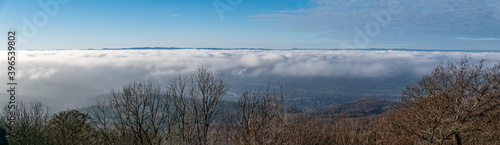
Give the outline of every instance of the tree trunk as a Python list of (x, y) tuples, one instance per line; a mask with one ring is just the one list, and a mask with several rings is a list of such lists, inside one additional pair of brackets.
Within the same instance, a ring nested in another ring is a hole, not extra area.
[(455, 137), (456, 143), (458, 145), (462, 145), (461, 139), (459, 134), (457, 133), (455, 133)]

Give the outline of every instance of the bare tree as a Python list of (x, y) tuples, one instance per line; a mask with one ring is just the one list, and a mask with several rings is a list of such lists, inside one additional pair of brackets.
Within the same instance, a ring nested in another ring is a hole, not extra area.
[(284, 100), (285, 94), (283, 84), (278, 91), (271, 88), (270, 84), (265, 88), (261, 88), (255, 91), (247, 91), (242, 94), (237, 103), (233, 106), (235, 110), (231, 116), (233, 134), (231, 135), (233, 142), (240, 144), (282, 144), (287, 141), (283, 138), (286, 131), (284, 130), (287, 120), (285, 117), (285, 107)]
[(119, 137), (119, 134), (117, 134), (118, 130), (113, 125), (113, 121), (114, 119), (112, 115), (112, 109), (109, 102), (106, 102), (107, 97), (102, 100), (97, 100), (97, 104), (92, 107), (91, 114), (94, 119), (94, 123), (93, 124), (95, 129), (96, 127), (96, 132), (94, 136), (93, 144), (111, 144), (116, 143)]
[(50, 140), (51, 144), (74, 144), (72, 145), (81, 144), (90, 144), (92, 139), (91, 138), (94, 131), (91, 125), (93, 123), (92, 120), (88, 114), (82, 113), (76, 110), (69, 110), (67, 111), (59, 112), (58, 114), (54, 114), (49, 121), (48, 128), (48, 134), (46, 138)]
[[(47, 122), (49, 118), (48, 108), (44, 107), (42, 103), (37, 101), (33, 101), (26, 105), (24, 102), (19, 102), (15, 109), (15, 115), (16, 119), (15, 121), (14, 130), (10, 130), (10, 127), (4, 127), (9, 132), (15, 131), (15, 136), (8, 137), (10, 145), (11, 144), (49, 144), (46, 138), (47, 132)], [(8, 118), (10, 115), (10, 109), (5, 105), (3, 112), (2, 118)], [(3, 125), (8, 126), (8, 122), (4, 122)]]
[(101, 133), (100, 136), (107, 138), (115, 138), (112, 132), (104, 131), (107, 130), (115, 130), (119, 132), (120, 143), (149, 144), (208, 144), (208, 135), (213, 125), (213, 121), (220, 113), (220, 106), (222, 98), (228, 89), (221, 74), (215, 74), (202, 67), (193, 73), (188, 75), (180, 75), (170, 80), (167, 91), (163, 91), (159, 85), (151, 81), (145, 82), (135, 82), (125, 86), (120, 91), (113, 91), (109, 101), (99, 101), (97, 106), (94, 109), (93, 115), (96, 119), (97, 127)]
[(276, 118), (276, 113), (273, 104), (274, 99), (272, 98), (273, 96), (268, 88), (266, 91), (261, 89), (256, 92), (244, 92), (239, 100), (235, 106), (236, 112), (235, 118), (233, 118), (235, 133), (234, 139), (241, 144), (263, 144), (266, 142), (271, 140), (271, 133), (269, 129), (271, 126), (272, 121)]
[(210, 129), (212, 128), (214, 119), (220, 114), (220, 107), (222, 99), (228, 90), (228, 86), (224, 81), (222, 74), (216, 74), (201, 66), (197, 71), (186, 76), (181, 75), (169, 81), (170, 87), (167, 94), (173, 102), (174, 110), (176, 118), (178, 135), (180, 140), (183, 142), (193, 144), (208, 144), (208, 137)]
[(169, 87), (167, 91), (167, 95), (170, 100), (172, 100), (173, 111), (172, 115), (176, 117), (173, 118), (176, 136), (174, 139), (178, 142), (188, 143), (194, 139), (193, 131), (194, 129), (192, 111), (189, 98), (192, 91), (193, 91), (191, 87), (192, 85), (187, 76), (183, 75), (178, 75), (180, 76), (174, 78), (169, 81)]
[(402, 131), (410, 136), (422, 139), (430, 143), (435, 143), (439, 144), (455, 142), (457, 144), (461, 144), (472, 137), (475, 133), (479, 133), (492, 125), (498, 125), (500, 117), (499, 111), (500, 107), (500, 65), (496, 64), (493, 68), (488, 68), (483, 65), (483, 60), (476, 64), (469, 63), (469, 59), (465, 58), (457, 63), (449, 63), (446, 65), (441, 65), (434, 69), (432, 73), (423, 77), (419, 82), (417, 86), (408, 86), (404, 92), (402, 98), (403, 104), (396, 110), (395, 119), (391, 124), (395, 131)]
[[(126, 143), (128, 139), (132, 139), (127, 143), (142, 144), (160, 144), (168, 138), (170, 126), (168, 126), (167, 121), (170, 120), (169, 112), (170, 107), (165, 105), (165, 95), (161, 93), (161, 89), (159, 85), (151, 81), (144, 82), (135, 82), (125, 86), (117, 92), (112, 90), (112, 95), (108, 103), (104, 102), (99, 103), (103, 105), (98, 107), (94, 112), (94, 116), (100, 125), (101, 129), (107, 129), (111, 128), (119, 131), (121, 139)], [(109, 113), (104, 107), (109, 106)], [(111, 122), (108, 121), (108, 115), (111, 119)], [(113, 127), (108, 127), (110, 125)]]
[(221, 108), (220, 107), (222, 98), (224, 97), (229, 88), (224, 81), (224, 78), (221, 73), (217, 75), (203, 67), (201, 67), (191, 76), (194, 81), (193, 85), (193, 90), (190, 95), (191, 95), (191, 106), (192, 104), (195, 126), (195, 131), (196, 135), (197, 143), (202, 144), (207, 144), (208, 142), (207, 137), (212, 124), (214, 120), (220, 113)]

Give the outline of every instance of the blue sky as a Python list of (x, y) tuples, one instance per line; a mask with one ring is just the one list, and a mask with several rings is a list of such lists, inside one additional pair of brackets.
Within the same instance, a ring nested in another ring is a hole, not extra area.
[[(282, 49), (299, 48), (397, 48), (420, 49), (449, 49), (496, 50), (500, 49), (500, 2), (492, 0), (415, 0), (411, 1), (395, 0), (373, 0), (367, 1), (357, 0), (140, 0), (123, 0), (119, 1), (99, 0), (0, 0), (0, 32), (4, 33), (13, 29), (21, 32), (20, 37), (24, 38), (20, 46), (23, 49), (68, 49), (142, 47), (183, 47), (264, 48)], [(214, 1), (225, 9), (233, 9), (219, 15), (213, 5)], [(44, 10), (44, 6), (38, 3), (50, 3), (49, 11)], [(27, 29), (31, 22), (36, 32)]]

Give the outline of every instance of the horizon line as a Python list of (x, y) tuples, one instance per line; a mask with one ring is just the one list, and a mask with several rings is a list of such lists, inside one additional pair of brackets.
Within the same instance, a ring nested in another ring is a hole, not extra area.
[(186, 47), (130, 47), (128, 48), (105, 48), (97, 49), (93, 48), (81, 49), (25, 49), (23, 50), (30, 51), (42, 51), (55, 50), (57, 51), (62, 50), (60, 51), (69, 50), (111, 50), (109, 51), (116, 50), (277, 50), (284, 51), (307, 50), (330, 50), (334, 51), (343, 50), (369, 51), (421, 51), (432, 52), (436, 51), (441, 52), (500, 52), (500, 50), (480, 50), (482, 49), (477, 50), (465, 49), (467, 50), (451, 49), (419, 49), (397, 48), (299, 48), (283, 49), (261, 48), (226, 48), (208, 47), (204, 48), (202, 47), (198, 48)]

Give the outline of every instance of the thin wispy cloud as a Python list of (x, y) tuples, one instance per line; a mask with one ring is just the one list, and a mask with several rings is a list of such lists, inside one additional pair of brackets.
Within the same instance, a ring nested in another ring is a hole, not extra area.
[[(417, 44), (425, 43), (431, 45), (455, 44), (459, 40), (454, 38), (460, 37), (473, 38), (477, 37), (486, 38), (496, 38), (500, 32), (500, 9), (499, 2), (490, 0), (485, 1), (479, 0), (414, 0), (410, 1), (394, 0), (360, 1), (346, 0), (314, 0), (315, 6), (308, 8), (300, 9), (293, 11), (278, 11), (250, 16), (254, 19), (280, 26), (283, 26), (295, 31), (314, 32), (318, 33), (317, 37), (342, 41), (347, 40), (351, 41), (362, 34), (367, 35), (375, 42), (383, 43), (389, 46), (396, 43)], [(430, 38), (435, 38), (454, 42), (439, 41), (433, 42), (427, 40)]]
[[(255, 15), (251, 17), (273, 18), (281, 24), (287, 25), (299, 30), (322, 31), (328, 31), (332, 32), (339, 31), (346, 28), (350, 30), (354, 27), (364, 28), (364, 26), (367, 22), (375, 20), (374, 14), (381, 11), (388, 10), (392, 6), (398, 9), (391, 14), (390, 26), (386, 29), (415, 33), (430, 32), (439, 33), (444, 32), (449, 33), (482, 34), (486, 33), (492, 35), (500, 31), (500, 27), (496, 22), (500, 22), (500, 19), (495, 19), (491, 17), (499, 10), (495, 1), (465, 0), (457, 0), (452, 2), (448, 0), (426, 0), (404, 1), (395, 0), (365, 1), (339, 0), (315, 0), (316, 7), (291, 11), (278, 11), (274, 13)], [(389, 2), (398, 2), (392, 4)]]
[(182, 14), (171, 14), (171, 16), (175, 17), (184, 15)]
[(500, 38), (469, 38), (461, 37), (456, 39), (465, 40), (469, 40), (484, 41), (500, 41)]

